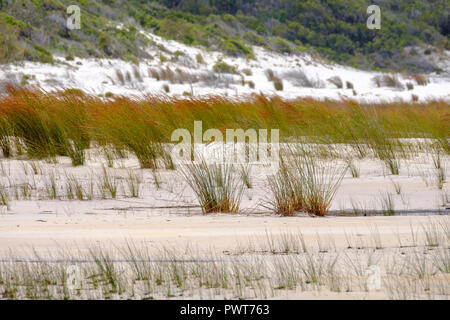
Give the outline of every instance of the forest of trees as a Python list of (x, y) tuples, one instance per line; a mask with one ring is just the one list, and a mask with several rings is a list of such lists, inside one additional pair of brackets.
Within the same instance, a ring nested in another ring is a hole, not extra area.
[[(440, 49), (450, 49), (449, 35), (450, 23), (449, 16), (450, 0), (296, 0), (97, 0), (81, 0), (77, 1), (63, 0), (0, 0), (0, 27), (12, 29), (12, 34), (17, 34), (16, 40), (9, 37), (10, 43), (22, 46), (23, 50), (16, 49), (17, 59), (37, 60), (50, 62), (52, 51), (82, 56), (102, 56), (135, 59), (147, 56), (144, 49), (148, 43), (136, 31), (138, 27), (150, 30), (164, 37), (178, 40), (191, 45), (200, 45), (232, 55), (245, 55), (251, 59), (252, 53), (249, 45), (257, 45), (281, 52), (291, 53), (308, 50), (317, 51), (329, 59), (363, 68), (406, 69), (421, 71), (434, 71), (423, 60), (404, 52), (403, 48), (410, 45), (431, 46)], [(83, 15), (81, 30), (72, 31), (65, 28), (66, 7), (76, 2), (81, 8)], [(380, 30), (369, 30), (366, 25), (368, 15), (366, 11), (369, 4), (376, 4), (381, 8), (382, 20)], [(111, 27), (110, 21), (123, 23), (129, 27), (121, 31)]]

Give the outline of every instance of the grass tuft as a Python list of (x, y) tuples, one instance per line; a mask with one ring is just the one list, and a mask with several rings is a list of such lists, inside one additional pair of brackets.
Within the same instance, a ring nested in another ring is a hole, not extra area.
[(185, 180), (194, 192), (201, 207), (204, 214), (217, 212), (236, 213), (238, 212), (245, 185), (242, 179), (231, 164), (208, 164), (203, 158), (198, 162), (194, 162), (181, 167), (182, 174)]

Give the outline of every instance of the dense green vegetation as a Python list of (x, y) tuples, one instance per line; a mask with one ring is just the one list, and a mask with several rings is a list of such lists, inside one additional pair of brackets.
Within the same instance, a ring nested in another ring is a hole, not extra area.
[[(190, 45), (200, 45), (235, 56), (240, 55), (252, 58), (250, 43), (282, 52), (290, 53), (307, 50), (316, 50), (330, 59), (364, 68), (378, 68), (417, 71), (434, 71), (433, 67), (418, 55), (404, 50), (405, 45), (432, 45), (438, 48), (450, 49), (449, 34), (450, 26), (449, 17), (450, 0), (419, 1), (415, 0), (315, 0), (157, 0), (153, 1), (143, 0), (78, 0), (0, 0), (0, 30), (8, 30), (8, 38), (0, 37), (0, 62), (23, 59), (48, 62), (53, 61), (51, 52), (75, 56), (118, 57), (131, 60), (146, 57), (145, 47), (150, 41), (137, 32), (137, 28), (143, 28), (167, 38), (178, 40)], [(82, 11), (82, 30), (68, 30), (65, 24), (67, 16), (66, 9), (69, 4), (78, 4)], [(367, 8), (372, 3), (381, 7), (382, 19), (380, 30), (369, 30), (366, 26)], [(14, 48), (4, 55), (4, 46)], [(120, 29), (115, 26), (120, 23), (124, 26)]]

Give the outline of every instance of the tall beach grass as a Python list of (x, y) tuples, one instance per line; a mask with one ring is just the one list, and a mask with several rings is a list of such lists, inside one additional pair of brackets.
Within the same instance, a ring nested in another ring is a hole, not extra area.
[(140, 96), (101, 98), (74, 89), (46, 92), (39, 89), (22, 89), (9, 86), (5, 94), (0, 96), (0, 145), (4, 156), (8, 157), (23, 153), (30, 158), (49, 158), (57, 156), (71, 157), (73, 165), (84, 164), (84, 151), (94, 143), (132, 152), (136, 155), (142, 168), (175, 168), (164, 144), (169, 142), (174, 129), (187, 128), (192, 134), (194, 121), (202, 121), (203, 132), (212, 127), (223, 131), (227, 129), (279, 129), (282, 142), (301, 139), (305, 142), (326, 145), (331, 152), (337, 145), (344, 144), (350, 145), (354, 153), (359, 157), (375, 156), (385, 162), (392, 174), (398, 174), (400, 159), (405, 152), (403, 140), (414, 138), (419, 141), (431, 141), (427, 146), (425, 142), (420, 148), (426, 147), (428, 152), (450, 153), (450, 110), (448, 101), (440, 100), (417, 103), (399, 102), (372, 104), (364, 104), (349, 100), (345, 101), (317, 100), (306, 98), (292, 100), (256, 95), (233, 99), (221, 96), (197, 97)]

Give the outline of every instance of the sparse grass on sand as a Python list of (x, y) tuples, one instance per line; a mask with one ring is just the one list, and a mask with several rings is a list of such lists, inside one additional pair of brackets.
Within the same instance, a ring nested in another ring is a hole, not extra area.
[[(449, 218), (435, 218), (416, 230), (411, 226), (415, 239), (411, 240), (408, 236), (398, 232), (399, 242), (397, 247), (393, 242), (387, 246), (377, 225), (369, 225), (364, 237), (367, 242), (361, 242), (362, 235), (347, 236), (348, 247), (336, 247), (334, 236), (319, 235), (306, 237), (298, 230), (272, 231), (250, 237), (239, 245), (222, 252), (210, 247), (207, 252), (189, 247), (158, 246), (128, 240), (119, 246), (78, 248), (69, 252), (62, 247), (52, 253), (48, 252), (44, 254), (33, 248), (21, 250), (0, 258), (0, 299), (241, 299), (260, 299), (288, 297), (293, 298), (312, 297), (331, 297), (349, 299), (449, 299), (450, 269), (448, 243)], [(374, 267), (380, 269), (378, 289), (369, 287), (367, 271)]]

